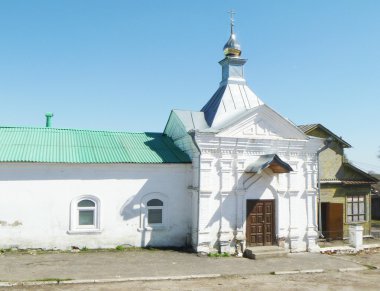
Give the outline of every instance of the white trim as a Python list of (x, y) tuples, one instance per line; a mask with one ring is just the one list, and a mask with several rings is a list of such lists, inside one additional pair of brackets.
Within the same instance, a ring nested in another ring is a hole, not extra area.
[[(75, 198), (71, 201), (70, 208), (70, 220), (69, 229), (67, 233), (72, 234), (100, 233), (102, 232), (100, 224), (100, 211), (101, 209), (100, 204), (100, 200), (96, 197), (92, 195), (82, 195)], [(78, 203), (83, 200), (89, 200), (95, 203), (95, 207), (80, 207), (81, 210), (94, 210), (94, 225), (79, 225), (79, 210)]]

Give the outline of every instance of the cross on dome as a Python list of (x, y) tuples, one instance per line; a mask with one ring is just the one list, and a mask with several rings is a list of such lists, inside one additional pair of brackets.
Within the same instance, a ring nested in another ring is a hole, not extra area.
[(230, 22), (231, 34), (233, 34), (234, 18), (234, 14), (235, 14), (237, 13), (232, 10), (231, 9), (228, 13), (230, 14)]

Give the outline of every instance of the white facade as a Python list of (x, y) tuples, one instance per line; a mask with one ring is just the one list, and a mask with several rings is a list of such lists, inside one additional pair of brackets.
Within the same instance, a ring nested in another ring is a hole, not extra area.
[[(276, 141), (243, 139), (226, 137), (200, 136), (198, 140), (201, 145), (202, 153), (200, 160), (200, 181), (199, 194), (200, 200), (199, 233), (197, 245), (199, 251), (209, 251), (209, 247), (221, 247), (222, 251), (234, 251), (235, 237), (242, 237), (246, 240), (246, 232), (247, 200), (274, 200), (275, 212), (275, 236), (278, 244), (284, 243), (283, 247), (291, 249), (293, 252), (311, 250), (316, 248), (317, 231), (316, 200), (316, 184), (315, 151), (320, 143), (308, 144), (307, 142), (287, 141), (280, 140)], [(270, 169), (266, 169), (259, 174), (244, 173), (247, 166), (256, 160), (259, 156), (273, 151), (277, 152), (282, 159), (290, 164), (294, 171), (287, 174), (275, 174)], [(293, 148), (298, 145), (297, 151)]]
[[(21, 248), (68, 249), (72, 246), (94, 248), (112, 248), (118, 245), (145, 246), (184, 246), (190, 244), (191, 210), (189, 206), (191, 197), (187, 189), (191, 168), (190, 164), (113, 164), (103, 165), (57, 164), (9, 163), (1, 163), (0, 171), (0, 248)], [(95, 222), (93, 227), (78, 227), (78, 201), (87, 198), (96, 202)], [(163, 202), (163, 224), (147, 225), (147, 202), (152, 199), (159, 199)]]

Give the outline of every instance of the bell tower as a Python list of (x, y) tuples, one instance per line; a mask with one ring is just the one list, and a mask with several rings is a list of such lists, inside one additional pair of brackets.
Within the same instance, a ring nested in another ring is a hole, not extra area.
[(244, 65), (248, 60), (241, 58), (242, 51), (234, 30), (234, 20), (233, 16), (234, 12), (231, 11), (230, 24), (230, 36), (223, 48), (225, 58), (218, 63), (222, 66), (222, 79), (219, 85), (219, 88), (208, 102), (201, 110), (205, 115), (206, 122), (211, 127), (219, 127), (233, 118), (247, 110), (263, 104), (263, 103), (252, 91), (247, 85), (244, 75)]

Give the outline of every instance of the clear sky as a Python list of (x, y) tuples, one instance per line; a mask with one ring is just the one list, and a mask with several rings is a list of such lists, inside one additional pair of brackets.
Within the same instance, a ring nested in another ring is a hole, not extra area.
[(380, 172), (379, 148), (380, 144), (379, 116), (380, 104), (380, 0), (318, 0), (181, 1), (75, 0), (56, 1), (44, 0), (0, 0), (0, 125), (23, 126), (44, 126), (44, 112), (54, 111), (53, 127), (132, 131), (163, 131), (171, 109), (200, 110), (216, 90), (221, 79), (221, 69), (217, 62), (223, 58), (222, 48), (229, 36), (229, 17), (226, 11), (236, 10), (236, 33), (242, 47), (244, 57), (248, 59), (245, 69), (246, 78), (253, 91), (268, 105), (297, 124), (321, 123), (351, 144), (354, 148), (347, 150), (348, 157), (361, 168)]

